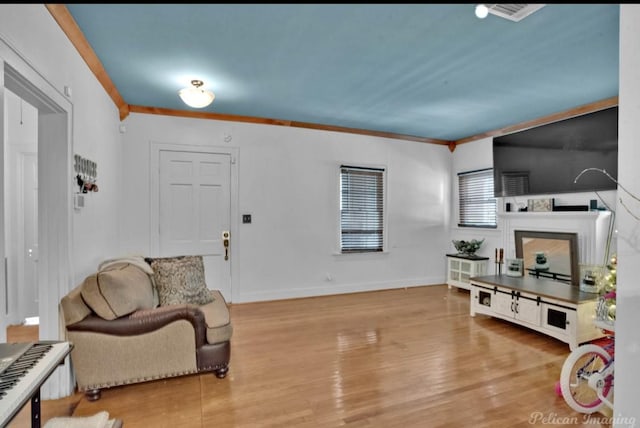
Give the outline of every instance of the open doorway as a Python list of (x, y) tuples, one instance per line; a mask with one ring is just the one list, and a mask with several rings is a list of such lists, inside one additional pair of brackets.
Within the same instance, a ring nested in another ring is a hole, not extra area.
[[(23, 57), (0, 37), (0, 127), (0, 147), (4, 148), (9, 129), (4, 125), (7, 118), (5, 99), (10, 92), (37, 110), (37, 151), (36, 162), (31, 162), (32, 167), (37, 170), (37, 201), (34, 205), (37, 221), (37, 259), (36, 268), (38, 325), (38, 339), (43, 340), (60, 340), (59, 317), (58, 307), (60, 300), (71, 288), (72, 255), (72, 143), (71, 139), (72, 121), (72, 105), (69, 100), (27, 62)], [(42, 399), (53, 399), (70, 394), (73, 389), (70, 365), (66, 363), (57, 368), (41, 388)], [(14, 310), (18, 300), (13, 300), (9, 291), (15, 289), (15, 285), (8, 282), (6, 262), (0, 263), (0, 342), (6, 341), (8, 319), (5, 315), (7, 310)], [(0, 202), (0, 260), (5, 262), (5, 200), (4, 196), (6, 171), (0, 175), (0, 188), (3, 192)], [(0, 165), (4, 166), (5, 150), (0, 150)]]
[(11, 327), (24, 326), (31, 330), (39, 324), (39, 303), (37, 270), (38, 250), (38, 109), (6, 88), (4, 95), (5, 118), (4, 147), (4, 175), (5, 257), (5, 313), (7, 328)]

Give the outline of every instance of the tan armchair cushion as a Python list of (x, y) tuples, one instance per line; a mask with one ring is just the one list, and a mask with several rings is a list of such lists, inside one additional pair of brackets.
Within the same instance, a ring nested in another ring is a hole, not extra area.
[(210, 290), (214, 300), (208, 304), (198, 307), (204, 314), (206, 325), (206, 333), (207, 343), (211, 344), (223, 342), (230, 340), (233, 332), (233, 327), (230, 318), (230, 314), (225, 300), (221, 293), (217, 290)]
[(95, 274), (88, 276), (83, 283), (81, 291), (82, 297), (89, 307), (100, 317), (107, 320), (112, 320), (129, 314), (137, 310), (154, 308), (153, 286), (149, 275), (139, 268), (129, 263), (121, 264), (113, 265)]

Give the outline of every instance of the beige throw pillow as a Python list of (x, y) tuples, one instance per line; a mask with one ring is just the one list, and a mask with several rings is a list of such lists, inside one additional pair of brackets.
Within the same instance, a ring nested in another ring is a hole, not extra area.
[(177, 257), (159, 258), (150, 259), (150, 264), (154, 272), (153, 276), (155, 285), (159, 296), (160, 306), (174, 305), (179, 304), (190, 304), (203, 305), (212, 302), (214, 299), (205, 282), (204, 266), (202, 256), (181, 256)]
[(82, 285), (77, 286), (61, 299), (60, 305), (64, 318), (65, 327), (66, 326), (73, 324), (82, 320), (91, 314), (92, 310), (83, 299), (81, 293)]
[(115, 265), (87, 277), (82, 285), (81, 292), (82, 298), (89, 307), (100, 317), (107, 320), (112, 320), (142, 309), (149, 309), (154, 306), (153, 297), (153, 288), (150, 276), (139, 268), (129, 263)]

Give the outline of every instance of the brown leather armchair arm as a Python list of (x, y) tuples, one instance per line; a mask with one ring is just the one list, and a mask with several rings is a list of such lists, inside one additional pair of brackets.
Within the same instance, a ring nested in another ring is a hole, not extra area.
[(206, 324), (204, 314), (197, 306), (185, 304), (159, 307), (151, 309), (140, 310), (126, 316), (112, 320), (106, 320), (92, 314), (80, 321), (66, 326), (68, 331), (74, 331), (93, 332), (118, 336), (130, 336), (142, 334), (157, 330), (173, 322), (180, 320), (187, 320), (193, 325), (197, 348), (203, 345), (206, 339)]

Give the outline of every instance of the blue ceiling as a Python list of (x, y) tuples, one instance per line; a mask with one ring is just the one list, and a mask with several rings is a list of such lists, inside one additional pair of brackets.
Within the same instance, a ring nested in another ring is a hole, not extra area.
[[(447, 140), (457, 140), (559, 112), (618, 95), (619, 41), (619, 4), (549, 4), (517, 23), (492, 15), (482, 20), (474, 16), (474, 4), (164, 4), (67, 4), (69, 10), (126, 103), (132, 105), (288, 120)], [(176, 92), (198, 78), (217, 95), (214, 103), (203, 109), (191, 109), (182, 103)]]

